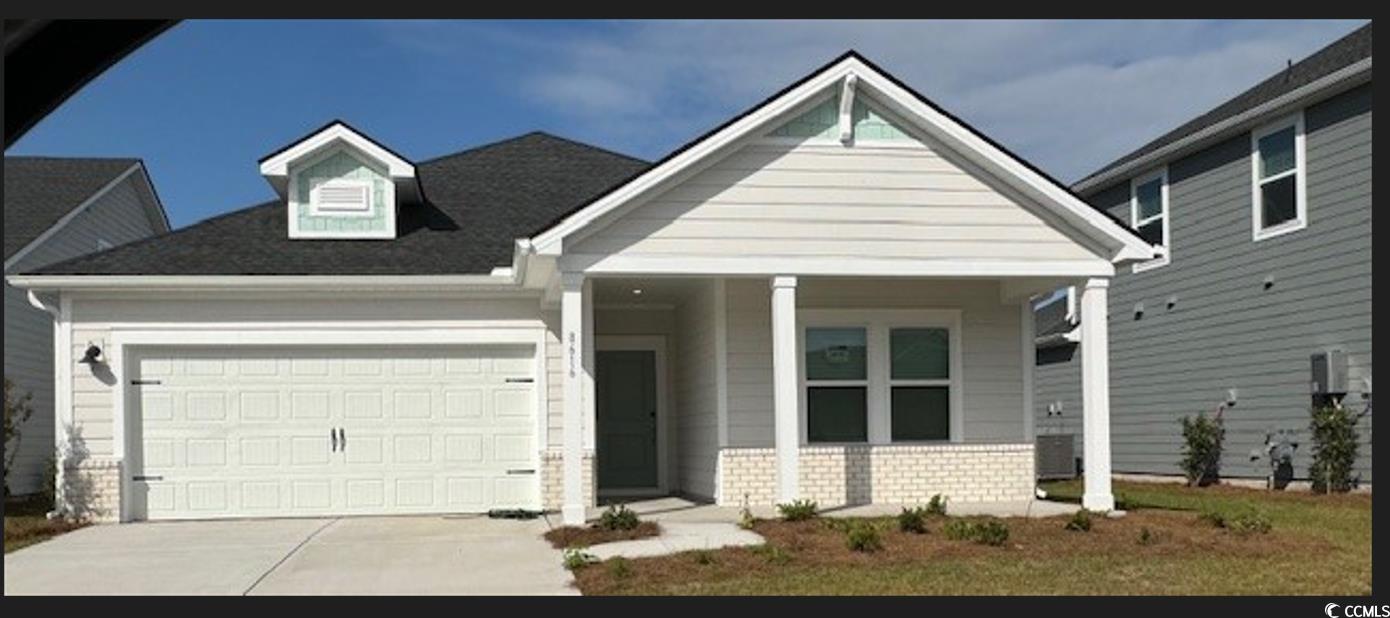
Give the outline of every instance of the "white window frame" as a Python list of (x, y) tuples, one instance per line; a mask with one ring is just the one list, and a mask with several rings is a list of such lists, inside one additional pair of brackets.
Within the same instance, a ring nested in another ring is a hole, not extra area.
[[(1251, 132), (1251, 168), (1252, 240), (1256, 242), (1294, 232), (1307, 227), (1306, 171), (1306, 140), (1304, 115), (1301, 111), (1266, 124)], [(1296, 215), (1294, 219), (1272, 226), (1264, 227), (1263, 220), (1262, 186), (1271, 181), (1280, 179), (1295, 174), (1295, 197)], [(1259, 140), (1266, 136), (1290, 127), (1294, 127), (1294, 147), (1295, 163), (1292, 169), (1268, 178), (1261, 178)]]
[[(373, 199), (373, 183), (368, 180), (317, 177), (310, 179), (310, 214), (316, 216), (355, 217), (370, 217), (374, 216)], [(337, 188), (351, 188), (363, 191), (366, 197), (363, 208), (330, 207), (326, 207), (320, 202), (319, 195), (321, 190), (328, 187)]]
[[(1170, 222), (1169, 182), (1167, 165), (1146, 174), (1131, 179), (1130, 192), (1131, 227), (1138, 230), (1141, 225), (1161, 218), (1164, 244), (1154, 246), (1159, 256), (1144, 262), (1135, 263), (1132, 267), (1132, 272), (1140, 272), (1170, 264), (1172, 242)], [(1141, 220), (1137, 191), (1140, 186), (1150, 183), (1155, 180), (1160, 180), (1160, 214), (1146, 218)]]
[[(928, 444), (958, 443), (963, 441), (963, 352), (961, 328), (961, 311), (957, 309), (804, 309), (798, 311), (798, 372), (800, 436), (801, 444), (815, 446), (857, 445)], [(807, 394), (809, 386), (855, 386), (866, 385), (867, 442), (808, 442)], [(950, 387), (950, 425), (948, 440), (893, 441), (891, 433), (891, 387), (896, 386), (929, 385)], [(866, 380), (807, 381), (805, 362), (805, 335), (808, 328), (857, 328), (866, 328)], [(942, 328), (948, 331), (950, 362), (950, 377), (946, 380), (892, 380), (891, 375), (891, 357), (890, 330), (896, 328)]]

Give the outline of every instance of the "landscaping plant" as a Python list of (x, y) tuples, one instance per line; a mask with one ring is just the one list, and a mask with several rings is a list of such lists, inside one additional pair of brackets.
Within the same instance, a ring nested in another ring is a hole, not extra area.
[(797, 500), (790, 503), (778, 504), (777, 507), (781, 516), (784, 521), (804, 521), (816, 517), (818, 509), (818, 505), (815, 501), (809, 500)]
[(884, 547), (877, 527), (869, 522), (860, 521), (852, 524), (846, 533), (847, 546), (853, 551), (866, 552), (876, 552)]
[(31, 404), (32, 395), (28, 393), (17, 395), (15, 386), (7, 376), (4, 380), (4, 463), (3, 486), (4, 496), (9, 497), (8, 475), (13, 466), (16, 457), (19, 451), (22, 424), (29, 419), (33, 412)]
[(610, 575), (617, 579), (621, 579), (631, 575), (632, 569), (629, 560), (621, 556), (617, 556), (608, 561), (607, 568)]
[(936, 516), (946, 516), (946, 510), (947, 498), (938, 493), (933, 495), (930, 499), (926, 507), (928, 514)]
[(1341, 406), (1322, 406), (1312, 410), (1310, 429), (1313, 446), (1309, 475), (1314, 491), (1321, 493), (1348, 492), (1360, 481), (1353, 471), (1358, 451), (1358, 433), (1356, 426), (1361, 417), (1369, 412), (1369, 405), (1362, 413), (1355, 413)]
[(927, 518), (929, 514), (928, 507), (922, 507), (908, 508), (904, 507), (897, 518), (898, 527), (901, 531), (919, 534), (927, 533)]
[(594, 563), (598, 562), (597, 557), (581, 548), (570, 548), (563, 551), (563, 566), (568, 570), (575, 571)]
[(628, 531), (636, 529), (641, 523), (639, 516), (625, 505), (610, 505), (601, 515), (598, 522), (598, 527), (604, 530), (613, 531)]
[(1064, 526), (1064, 530), (1079, 532), (1089, 532), (1092, 527), (1092, 519), (1089, 511), (1083, 508), (1074, 513)]
[(977, 522), (963, 519), (954, 519), (946, 524), (944, 531), (948, 539), (955, 540), (967, 540), (986, 545), (1001, 546), (1006, 543), (1009, 535), (1007, 526), (1001, 522), (993, 520), (981, 521)]
[(1222, 415), (1225, 405), (1217, 409), (1217, 413), (1210, 418), (1200, 411), (1196, 417), (1185, 417), (1181, 420), (1184, 442), (1183, 455), (1179, 463), (1180, 467), (1184, 472), (1189, 486), (1206, 486), (1218, 481), (1221, 454), (1225, 435)]

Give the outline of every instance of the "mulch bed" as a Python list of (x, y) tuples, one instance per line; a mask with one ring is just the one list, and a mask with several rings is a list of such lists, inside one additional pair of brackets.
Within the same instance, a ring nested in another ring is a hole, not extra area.
[(553, 547), (562, 549), (580, 547), (587, 547), (604, 543), (639, 539), (659, 536), (661, 529), (655, 522), (641, 522), (637, 527), (630, 530), (609, 530), (593, 526), (582, 527), (576, 526), (565, 526), (553, 529), (544, 534), (544, 538), (551, 543)]

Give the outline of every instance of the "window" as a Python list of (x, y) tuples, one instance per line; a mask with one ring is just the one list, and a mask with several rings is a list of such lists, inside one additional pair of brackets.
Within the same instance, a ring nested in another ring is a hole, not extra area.
[(807, 328), (805, 335), (805, 359), (807, 422), (807, 439), (811, 442), (862, 442), (867, 440), (867, 331), (863, 328)]
[(313, 179), (310, 184), (312, 188), (310, 198), (312, 213), (317, 214), (329, 214), (367, 216), (371, 214), (371, 186), (370, 182), (339, 179)]
[(948, 330), (943, 328), (895, 328), (890, 330), (890, 374), (889, 378), (892, 440), (946, 440), (950, 438), (950, 343)]
[(1304, 143), (1304, 122), (1301, 114), (1273, 123), (1253, 132), (1251, 160), (1252, 167), (1253, 227), (1253, 239), (1257, 241), (1295, 231), (1306, 227), (1306, 181)]
[(866, 443), (879, 444), (908, 441), (945, 441), (959, 435), (960, 385), (959, 312), (954, 310), (912, 310), (806, 309), (799, 312), (802, 329), (802, 364), (805, 440), (809, 443)]
[(1135, 265), (1133, 271), (1137, 272), (1169, 263), (1169, 194), (1166, 168), (1143, 176), (1136, 177), (1131, 183), (1131, 224), (1143, 239), (1161, 250), (1159, 257)]

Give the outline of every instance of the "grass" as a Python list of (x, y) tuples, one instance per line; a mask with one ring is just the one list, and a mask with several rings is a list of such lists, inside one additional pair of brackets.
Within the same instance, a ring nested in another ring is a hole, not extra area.
[(660, 527), (655, 522), (640, 522), (636, 528), (628, 530), (609, 530), (594, 526), (564, 526), (553, 529), (545, 533), (544, 538), (551, 543), (553, 547), (560, 549), (588, 547), (604, 543), (654, 537), (660, 535)]
[[(586, 594), (689, 594), (1020, 595), (1047, 594), (1240, 595), (1244, 594), (1365, 595), (1371, 592), (1371, 501), (1369, 495), (1314, 496), (1302, 493), (1275, 493), (1222, 486), (1194, 489), (1175, 485), (1115, 483), (1129, 513), (1122, 518), (1093, 517), (1091, 531), (1082, 534), (1064, 529), (1070, 517), (1000, 520), (1010, 529), (1006, 543), (999, 547), (946, 539), (943, 517), (929, 518), (926, 535), (900, 531), (889, 518), (867, 522), (881, 527), (882, 548), (873, 552), (853, 551), (846, 543), (847, 522), (817, 520), (800, 522), (758, 521), (753, 529), (767, 539), (766, 546), (710, 550), (626, 561), (619, 578), (606, 568), (585, 568), (575, 573), (577, 586)], [(1237, 534), (1199, 520), (1202, 511), (1245, 512), (1252, 510), (1266, 514), (1274, 527), (1266, 534)], [(1080, 500), (1080, 483), (1070, 482), (1047, 486), (1052, 498)]]
[(25, 497), (17, 499), (7, 499), (4, 508), (4, 552), (8, 553), (41, 542), (83, 526), (85, 524), (48, 520), (46, 514), (52, 506), (47, 500), (34, 497)]

